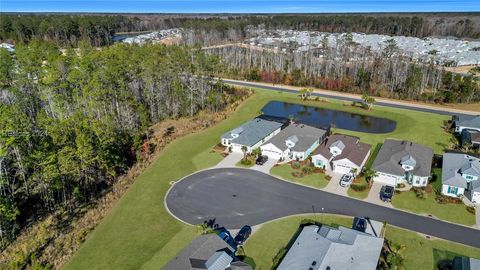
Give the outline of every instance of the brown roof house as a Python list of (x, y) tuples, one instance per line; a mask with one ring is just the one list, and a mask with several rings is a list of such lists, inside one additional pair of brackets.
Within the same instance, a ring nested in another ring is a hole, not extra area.
[(358, 174), (362, 169), (368, 158), (371, 149), (371, 145), (360, 142), (360, 138), (341, 134), (336, 134), (327, 138), (312, 154), (312, 161), (315, 166), (320, 168), (329, 169), (334, 172), (344, 174), (351, 173)]

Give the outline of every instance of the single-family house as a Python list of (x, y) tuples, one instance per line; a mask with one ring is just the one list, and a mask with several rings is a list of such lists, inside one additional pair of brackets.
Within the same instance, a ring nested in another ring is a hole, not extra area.
[(372, 179), (375, 181), (396, 187), (399, 183), (406, 183), (418, 187), (423, 187), (427, 185), (431, 174), (431, 168), (433, 156), (433, 151), (431, 148), (418, 144), (412, 142), (387, 139), (382, 146), (377, 156), (374, 161), (372, 168), (378, 174)]
[(312, 163), (317, 167), (325, 169), (329, 169), (335, 172), (344, 174), (356, 172), (355, 174), (361, 171), (369, 156), (371, 149), (371, 145), (361, 142), (359, 138), (357, 137), (340, 134), (334, 134), (327, 138), (324, 143), (319, 146), (314, 152), (312, 156)]
[(259, 118), (255, 118), (232, 130), (226, 133), (221, 136), (221, 144), (231, 148), (233, 152), (243, 152), (242, 148), (244, 145), (247, 149), (247, 153), (249, 153), (254, 149), (261, 146), (264, 143), (280, 132), (283, 124), (279, 122), (267, 120)]
[(474, 149), (478, 149), (480, 146), (480, 131), (467, 129), (463, 129), (461, 133), (461, 142), (462, 146), (468, 146)]
[(453, 197), (458, 197), (462, 195), (466, 196), (472, 203), (480, 203), (480, 159), (466, 154), (458, 153), (446, 153), (443, 155), (442, 170), (442, 194)]
[(311, 154), (326, 137), (328, 132), (327, 130), (321, 129), (303, 124), (293, 123), (282, 130), (276, 135), (260, 147), (262, 155), (266, 155), (273, 159), (286, 159), (287, 157), (291, 159), (304, 160)]
[(250, 266), (237, 260), (234, 255), (235, 250), (216, 234), (205, 234), (207, 235), (202, 235), (196, 238), (169, 262), (163, 268), (163, 270), (201, 270), (253, 270)]
[(453, 115), (452, 118), (453, 125), (455, 129), (455, 132), (459, 134), (465, 129), (474, 130), (480, 131), (480, 115), (475, 116), (469, 115), (459, 115), (461, 116)]
[(314, 270), (337, 269), (364, 270), (376, 270), (383, 245), (384, 239), (344, 227), (335, 228), (324, 226), (311, 225), (303, 227), (300, 233), (277, 268), (277, 270), (308, 269)]

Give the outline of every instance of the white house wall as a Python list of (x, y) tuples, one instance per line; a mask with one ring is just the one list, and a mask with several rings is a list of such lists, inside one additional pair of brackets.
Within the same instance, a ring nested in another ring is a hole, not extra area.
[(373, 178), (374, 181), (395, 187), (396, 187), (397, 184), (400, 183), (401, 177), (393, 175), (377, 172), (377, 176)]
[(322, 161), (321, 162), (325, 167), (325, 169), (330, 169), (329, 160), (324, 157), (323, 156), (318, 154), (319, 155), (316, 155), (312, 156), (312, 163), (313, 163), (315, 167), (322, 168), (324, 167), (322, 165), (321, 167), (318, 163), (318, 161)]
[(348, 159), (342, 159), (340, 160), (336, 160), (332, 162), (333, 164), (333, 168), (331, 169), (335, 172), (343, 174), (347, 174), (350, 173), (353, 168), (357, 169), (357, 175), (360, 171), (360, 167), (359, 167)]
[(270, 158), (275, 159), (285, 158), (288, 153), (288, 150), (284, 151), (281, 150), (271, 143), (270, 143), (263, 145), (260, 147), (262, 151), (262, 155), (266, 155)]
[(448, 188), (451, 187), (448, 185), (442, 185), (442, 194), (446, 196), (454, 197), (458, 197), (459, 195), (463, 195), (465, 190), (466, 189), (458, 187), (458, 190), (456, 195), (454, 194), (452, 194), (448, 192)]
[(455, 130), (457, 133), (461, 133), (464, 129), (472, 130), (476, 130), (480, 132), (480, 128), (471, 127), (461, 126), (457, 126), (455, 129)]

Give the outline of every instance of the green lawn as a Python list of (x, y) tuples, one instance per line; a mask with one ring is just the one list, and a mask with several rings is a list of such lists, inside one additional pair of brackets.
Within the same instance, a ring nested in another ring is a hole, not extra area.
[(425, 193), (424, 199), (417, 198), (415, 192), (411, 191), (406, 191), (393, 195), (392, 203), (394, 207), (408, 210), (420, 214), (431, 214), (441, 219), (449, 221), (454, 223), (458, 223), (470, 226), (475, 224), (475, 215), (468, 212), (464, 204), (438, 204), (435, 200), (435, 193)]
[[(175, 254), (188, 244), (195, 234), (193, 227), (186, 225), (170, 216), (164, 206), (164, 197), (170, 186), (169, 182), (177, 180), (186, 175), (214, 165), (222, 159), (218, 153), (211, 153), (211, 147), (217, 143), (221, 134), (258, 115), (262, 107), (270, 100), (275, 100), (301, 103), (296, 94), (263, 90), (257, 90), (256, 94), (245, 103), (230, 117), (219, 124), (202, 131), (174, 141), (162, 151), (154, 162), (137, 178), (135, 182), (94, 231), (88, 237), (85, 242), (64, 269), (159, 269)], [(397, 127), (394, 132), (387, 134), (367, 134), (337, 130), (339, 132), (360, 136), (362, 140), (373, 145), (383, 141), (386, 137), (411, 140), (431, 146), (438, 154), (448, 142), (450, 135), (442, 131), (441, 124), (449, 117), (432, 114), (378, 106), (369, 111), (342, 105), (342, 101), (332, 100), (327, 103), (308, 101), (302, 103), (310, 105), (348, 111), (389, 118), (397, 121)]]
[(460, 255), (472, 257), (480, 259), (480, 249), (467, 246), (444, 240), (434, 240), (428, 239), (414, 232), (402, 229), (392, 226), (387, 226), (386, 233), (386, 238), (395, 243), (402, 244), (406, 246), (404, 253), (405, 261), (405, 269), (437, 269), (436, 266), (439, 261), (445, 259), (450, 259), (456, 255)]
[(293, 236), (299, 227), (300, 222), (304, 219), (314, 219), (323, 223), (336, 227), (339, 225), (350, 227), (354, 218), (338, 216), (316, 214), (318, 215), (302, 215), (289, 217), (273, 221), (263, 225), (262, 227), (249, 238), (244, 247), (247, 256), (253, 260), (256, 270), (269, 270), (272, 266), (272, 261), (280, 249), (286, 246)]
[(301, 170), (293, 170), (290, 164), (284, 164), (279, 166), (275, 166), (271, 169), (270, 174), (277, 176), (285, 180), (317, 188), (324, 188), (328, 184), (328, 180), (325, 179), (325, 174), (318, 173), (314, 173), (300, 177), (293, 177), (292, 172)]

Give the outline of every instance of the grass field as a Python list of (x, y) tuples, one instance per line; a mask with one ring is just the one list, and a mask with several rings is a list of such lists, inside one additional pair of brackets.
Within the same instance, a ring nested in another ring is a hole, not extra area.
[[(218, 153), (211, 153), (211, 147), (218, 143), (220, 135), (259, 114), (262, 107), (270, 100), (275, 100), (301, 103), (295, 94), (263, 90), (259, 91), (245, 103), (230, 117), (219, 124), (202, 131), (174, 141), (162, 151), (156, 159), (137, 179), (127, 192), (93, 232), (88, 236), (86, 241), (68, 264), (63, 268), (68, 269), (159, 269), (189, 242), (195, 235), (195, 229), (171, 217), (164, 207), (164, 197), (170, 186), (169, 183), (191, 173), (214, 165), (222, 159)], [(341, 101), (336, 100), (326, 103), (306, 100), (305, 105), (313, 105), (390, 118), (397, 121), (397, 129), (389, 134), (366, 134), (355, 132), (337, 131), (362, 137), (362, 140), (373, 145), (383, 141), (386, 137), (411, 140), (433, 147), (438, 154), (449, 142), (450, 135), (441, 130), (442, 123), (448, 117), (433, 114), (376, 106), (370, 111), (343, 105)]]
[(475, 225), (475, 215), (470, 213), (466, 210), (466, 206), (462, 203), (458, 204), (448, 203), (450, 204), (438, 204), (435, 200), (435, 193), (425, 193), (424, 198), (422, 199), (417, 198), (415, 191), (406, 191), (394, 195), (392, 201), (392, 205), (397, 208), (405, 209), (420, 214), (431, 214), (438, 218), (455, 223), (463, 224), (468, 226)]
[(324, 188), (328, 184), (328, 180), (325, 179), (325, 174), (318, 173), (314, 173), (300, 177), (294, 177), (291, 172), (300, 171), (300, 170), (293, 170), (290, 164), (284, 164), (282, 165), (273, 167), (270, 172), (270, 174), (277, 176), (285, 180), (317, 188)]
[[(301, 220), (307, 218), (314, 219), (328, 225), (336, 227), (340, 225), (351, 228), (352, 218), (330, 215), (302, 216), (289, 217), (267, 223), (262, 226), (258, 231), (254, 233), (246, 243), (245, 248), (246, 255), (254, 262), (258, 270), (270, 270), (272, 261), (275, 256), (282, 247), (286, 246), (298, 228)], [(473, 248), (447, 241), (441, 240), (429, 240), (414, 232), (401, 229), (392, 226), (388, 226), (386, 230), (386, 238), (396, 243), (406, 245), (404, 253), (405, 261), (405, 269), (437, 269), (433, 267), (439, 260), (449, 258), (453, 255), (462, 255), (480, 258), (480, 249)]]

